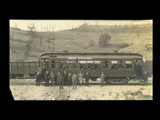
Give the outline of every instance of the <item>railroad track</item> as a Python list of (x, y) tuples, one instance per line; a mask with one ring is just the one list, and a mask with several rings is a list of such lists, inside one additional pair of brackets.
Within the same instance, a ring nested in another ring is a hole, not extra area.
[[(11, 86), (18, 86), (21, 85), (19, 86), (24, 85), (35, 85), (36, 87), (36, 84), (35, 79), (10, 79), (9, 83), (10, 83)], [(114, 83), (108, 84), (104, 83), (103, 85), (105, 86), (110, 85), (144, 85), (141, 83), (130, 83), (126, 84), (122, 83)], [(89, 81), (89, 85), (100, 85), (100, 82), (98, 81)], [(45, 82), (41, 82), (41, 86), (45, 86)], [(153, 84), (149, 82), (148, 85), (152, 85)], [(82, 85), (81, 83), (81, 86), (85, 86), (84, 82)], [(48, 86), (51, 86), (51, 82), (50, 85)], [(78, 83), (77, 86), (79, 86)], [(55, 86), (57, 86), (56, 84)], [(66, 86), (67, 88), (67, 85)]]

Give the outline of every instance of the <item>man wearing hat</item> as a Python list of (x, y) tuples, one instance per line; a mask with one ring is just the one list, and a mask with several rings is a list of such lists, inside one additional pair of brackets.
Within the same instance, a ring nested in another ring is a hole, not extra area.
[(103, 88), (103, 84), (105, 76), (103, 73), (103, 71), (100, 77), (101, 79), (101, 85)]
[(76, 90), (77, 88), (77, 75), (74, 73), (72, 76), (73, 90), (74, 88), (74, 86)]

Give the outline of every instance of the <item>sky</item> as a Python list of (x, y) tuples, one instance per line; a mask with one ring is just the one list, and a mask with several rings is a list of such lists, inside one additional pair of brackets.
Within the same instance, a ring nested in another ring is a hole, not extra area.
[(34, 24), (37, 30), (41, 30), (45, 31), (47, 30), (46, 27), (47, 25), (50, 26), (50, 30), (53, 31), (58, 31), (62, 30), (75, 28), (78, 27), (86, 22), (87, 23), (89, 24), (87, 25), (95, 25), (97, 21), (97, 24), (100, 25), (126, 25), (124, 24), (131, 25), (132, 23), (135, 24), (142, 24), (151, 23), (154, 21), (150, 20), (133, 20), (135, 21), (127, 20), (129, 21), (125, 20), (125, 21), (123, 20), (10, 20), (10, 27), (15, 27), (19, 28), (23, 30), (28, 30), (28, 25), (31, 26), (33, 25), (31, 24)]

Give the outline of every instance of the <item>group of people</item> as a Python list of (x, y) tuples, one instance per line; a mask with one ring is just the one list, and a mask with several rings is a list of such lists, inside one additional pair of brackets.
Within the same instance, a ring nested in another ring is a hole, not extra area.
[[(81, 84), (85, 83), (86, 86), (89, 86), (88, 82), (89, 84), (90, 75), (89, 75), (87, 71), (85, 75), (84, 75), (80, 70), (78, 74), (76, 74), (74, 73), (73, 75), (70, 73), (67, 74), (67, 72), (65, 70), (62, 74), (59, 72), (56, 74), (51, 71), (48, 70), (46, 66), (43, 66), (39, 68), (36, 71), (36, 80), (35, 82), (37, 83), (36, 86), (40, 86), (40, 82), (44, 81), (46, 84), (46, 86), (49, 85), (49, 81), (51, 80), (51, 84), (52, 86), (57, 85), (61, 86), (60, 87), (60, 89), (64, 89), (63, 88), (64, 85), (68, 85), (68, 87), (72, 87), (70, 86), (73, 85), (73, 90), (74, 88), (77, 89), (77, 85), (78, 83), (80, 87), (81, 85)], [(84, 80), (85, 77), (85, 82)]]
[[(89, 83), (90, 75), (87, 71), (84, 75), (80, 70), (78, 74), (73, 73), (75, 74), (72, 75), (69, 71), (68, 76), (65, 70), (63, 74), (62, 75), (59, 71), (57, 74), (57, 79), (54, 78), (53, 80), (55, 80), (55, 82), (58, 86), (59, 83), (59, 89), (63, 89), (63, 85), (68, 85), (68, 87), (72, 87), (70, 86), (73, 85), (73, 89), (77, 89), (77, 84), (78, 84), (80, 88), (82, 84), (85, 84), (85, 86), (89, 86)], [(103, 73), (103, 71), (100, 77), (101, 79), (101, 86), (103, 86), (103, 84), (105, 76)], [(51, 82), (53, 84), (54, 86), (54, 82)], [(52, 77), (51, 76), (51, 81), (52, 81)]]
[[(71, 74), (69, 71), (68, 76), (66, 71), (64, 71), (62, 75), (59, 71), (57, 74), (58, 75), (54, 77), (56, 78), (51, 77), (51, 81), (52, 85), (54, 85), (54, 80), (55, 82), (55, 84), (58, 85), (59, 85), (59, 89), (63, 89), (64, 84), (65, 85), (69, 85), (67, 86), (70, 87), (73, 85), (73, 89), (77, 89), (77, 83), (80, 87), (81, 85), (81, 84), (85, 83), (86, 86), (89, 86), (89, 82), (90, 76), (87, 71), (85, 75), (84, 75), (80, 70), (78, 74)], [(53, 72), (50, 73), (53, 74)], [(85, 77), (85, 82), (84, 80)]]
[[(40, 86), (40, 82), (45, 81), (47, 87), (48, 84), (49, 86), (49, 82), (51, 79), (51, 84), (52, 86), (57, 85), (59, 85), (59, 89), (63, 89), (64, 84), (66, 86), (67, 84), (69, 88), (70, 87), (73, 85), (73, 89), (77, 89), (77, 85), (82, 86), (80, 85), (85, 84), (85, 86), (89, 86), (89, 83), (90, 75), (87, 71), (84, 75), (80, 70), (78, 74), (74, 73), (75, 74), (71, 74), (71, 72), (67, 73), (64, 69), (64, 72), (62, 73), (58, 72), (57, 74), (53, 73), (53, 71), (50, 71), (46, 68), (48, 67), (43, 66), (39, 68), (35, 71), (37, 72), (36, 77), (36, 81), (34, 81), (38, 84), (35, 86)], [(105, 76), (102, 71), (101, 77), (100, 75), (101, 79), (101, 84), (103, 87), (103, 84)]]

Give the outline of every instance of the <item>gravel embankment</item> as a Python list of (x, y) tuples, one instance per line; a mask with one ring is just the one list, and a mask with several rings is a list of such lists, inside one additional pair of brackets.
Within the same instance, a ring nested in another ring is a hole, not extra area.
[(141, 85), (110, 85), (108, 86), (106, 85), (102, 87), (98, 85), (91, 85), (88, 87), (84, 86), (78, 87), (80, 86), (77, 86), (77, 90), (73, 90), (73, 88), (72, 87), (64, 86), (64, 88), (63, 90), (59, 90), (59, 86), (53, 86), (55, 87), (50, 86), (46, 87), (43, 85), (39, 86), (41, 87), (36, 87), (35, 85), (31, 85), (13, 86), (11, 84), (10, 89), (15, 100), (153, 100), (152, 85), (145, 86)]

